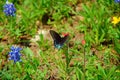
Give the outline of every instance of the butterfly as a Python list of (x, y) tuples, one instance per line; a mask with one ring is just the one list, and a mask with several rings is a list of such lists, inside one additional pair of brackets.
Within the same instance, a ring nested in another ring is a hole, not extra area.
[(63, 47), (64, 43), (68, 40), (69, 36), (68, 34), (63, 37), (62, 37), (56, 32), (52, 30), (50, 30), (50, 33), (54, 41), (54, 44), (55, 48), (59, 49)]

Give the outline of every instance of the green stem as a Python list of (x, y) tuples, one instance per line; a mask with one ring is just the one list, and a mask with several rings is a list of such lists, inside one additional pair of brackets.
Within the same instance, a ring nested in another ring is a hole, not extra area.
[(68, 69), (69, 65), (69, 61), (70, 63), (69, 58), (69, 54), (68, 56), (69, 50), (69, 45), (68, 43), (68, 47), (66, 51), (65, 50), (66, 62), (66, 71), (69, 75), (69, 67)]
[(10, 16), (10, 34), (12, 31), (12, 18)]
[(85, 80), (85, 75), (86, 69), (85, 71), (86, 66), (85, 61), (85, 46), (84, 49), (84, 53), (83, 51), (84, 55), (84, 72), (83, 70), (84, 74), (84, 80)]
[(68, 73), (68, 69), (69, 61), (68, 52), (65, 53), (66, 59), (66, 70)]

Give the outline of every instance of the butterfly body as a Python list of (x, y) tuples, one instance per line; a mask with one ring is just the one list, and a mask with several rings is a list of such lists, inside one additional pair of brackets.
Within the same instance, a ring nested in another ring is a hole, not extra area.
[(50, 33), (54, 41), (54, 44), (55, 48), (59, 49), (63, 47), (64, 43), (68, 40), (68, 35), (63, 37), (59, 37), (61, 36), (56, 32), (52, 30), (50, 30)]
[(62, 44), (56, 43), (54, 40), (54, 44), (55, 48), (59, 49), (64, 45)]

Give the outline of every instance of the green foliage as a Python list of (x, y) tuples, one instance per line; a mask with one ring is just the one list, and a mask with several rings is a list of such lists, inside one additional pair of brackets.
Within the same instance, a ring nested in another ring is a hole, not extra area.
[(24, 54), (22, 55), (26, 56), (26, 58), (21, 60), (23, 61), (19, 63), (17, 62), (16, 64), (10, 63), (13, 65), (9, 65), (9, 64), (5, 66), (6, 67), (2, 70), (4, 71), (0, 71), (0, 75), (1, 79), (8, 79), (6, 80), (11, 79), (9, 80), (14, 79), (21, 79), (19, 80), (24, 79), (30, 80), (35, 79), (45, 79), (45, 76), (47, 72), (46, 70), (43, 71), (39, 70), (40, 63), (39, 62), (40, 59), (39, 58), (34, 56), (32, 51), (28, 48), (24, 48), (23, 52)]
[[(110, 13), (109, 13), (105, 7), (106, 6), (100, 5), (99, 4), (96, 8), (97, 3), (92, 4), (89, 8), (89, 6), (82, 5), (83, 7), (84, 12), (80, 13), (81, 14), (84, 16), (85, 20), (84, 21), (84, 25), (86, 28), (85, 32), (93, 36), (90, 36), (91, 41), (90, 39), (90, 41), (94, 44), (99, 45), (101, 41), (102, 43), (106, 38), (107, 36), (109, 39), (108, 33), (110, 20), (109, 17), (108, 17)], [(107, 14), (108, 16), (105, 15)]]
[[(120, 17), (119, 13), (120, 11), (120, 6), (118, 3), (114, 3), (114, 0), (83, 0), (85, 1), (79, 0), (9, 0), (9, 2), (13, 2), (15, 6), (17, 11), (16, 16), (12, 17), (4, 15), (3, 10), (3, 5), (5, 4), (5, 0), (1, 1), (0, 2), (0, 44), (0, 80), (50, 80), (54, 79), (63, 80), (120, 80), (120, 60), (119, 62), (120, 56), (120, 22), (115, 25), (111, 23), (114, 16)], [(36, 35), (38, 28), (44, 30), (46, 29), (46, 25), (53, 29), (58, 30), (65, 33), (69, 32), (70, 36), (70, 40), (62, 49), (58, 50), (55, 49), (52, 41), (46, 38), (43, 33), (39, 35), (40, 40), (37, 41), (35, 46), (28, 43), (33, 43), (29, 40)], [(14, 45), (19, 45), (24, 48), (21, 52), (22, 56), (21, 57), (22, 62), (18, 62), (15, 64), (10, 60), (8, 58), (9, 46)], [(81, 40), (85, 40), (85, 44), (83, 46)], [(83, 19), (78, 19), (78, 16), (83, 17)], [(36, 24), (38, 20), (41, 23)], [(80, 36), (81, 33), (84, 37)], [(77, 27), (75, 23), (78, 23)], [(27, 44), (29, 45), (22, 45)]]
[[(88, 40), (89, 41), (91, 42), (89, 43), (93, 43), (90, 45), (101, 45), (101, 43), (107, 42), (109, 43), (110, 41), (114, 41), (115, 38), (117, 42), (119, 39), (119, 33), (120, 31), (118, 26), (114, 27), (113, 26), (110, 21), (110, 14), (111, 16), (113, 12), (114, 14), (114, 10), (112, 11), (109, 10), (109, 7), (105, 7), (108, 6), (104, 4), (104, 5), (102, 4), (94, 3), (92, 4), (88, 6), (87, 6), (84, 4), (82, 4), (83, 10), (84, 11), (80, 12), (80, 15), (84, 16), (84, 21), (83, 21), (79, 23), (83, 23), (81, 25), (76, 28), (79, 29), (85, 32), (86, 37), (89, 36), (89, 37)], [(111, 4), (114, 5), (116, 4)], [(88, 35), (92, 35), (90, 36)], [(109, 3), (110, 5), (110, 2)]]

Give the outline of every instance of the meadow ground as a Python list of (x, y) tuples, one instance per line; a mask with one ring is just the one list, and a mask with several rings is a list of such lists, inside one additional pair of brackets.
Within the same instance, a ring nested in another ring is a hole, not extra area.
[[(17, 0), (4, 0), (0, 2), (0, 59), (0, 80), (120, 80), (120, 1), (118, 0), (73, 0)], [(54, 31), (50, 34), (50, 30)], [(58, 37), (61, 36), (61, 39)], [(65, 40), (65, 36), (67, 36), (66, 38)]]

